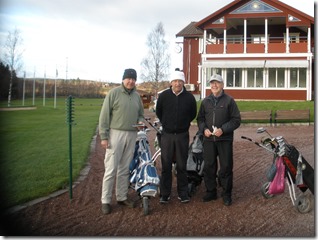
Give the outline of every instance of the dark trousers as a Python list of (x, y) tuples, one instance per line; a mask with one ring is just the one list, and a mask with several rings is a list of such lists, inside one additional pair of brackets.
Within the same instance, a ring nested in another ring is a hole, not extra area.
[(206, 188), (207, 192), (214, 194), (216, 194), (216, 190), (217, 184), (216, 179), (217, 175), (218, 165), (217, 157), (219, 158), (219, 162), (220, 168), (218, 174), (223, 191), (221, 196), (231, 196), (232, 192), (233, 182), (233, 141), (219, 141), (221, 142), (204, 141), (203, 145), (204, 149), (203, 158), (204, 156), (204, 164), (203, 175)]
[(172, 184), (172, 163), (176, 161), (177, 179), (177, 187), (178, 195), (181, 196), (188, 194), (188, 183), (186, 167), (188, 155), (189, 145), (189, 132), (180, 133), (176, 134), (167, 133), (163, 132), (161, 138), (161, 159), (162, 167), (160, 183), (160, 192), (162, 196), (169, 196), (171, 192)]

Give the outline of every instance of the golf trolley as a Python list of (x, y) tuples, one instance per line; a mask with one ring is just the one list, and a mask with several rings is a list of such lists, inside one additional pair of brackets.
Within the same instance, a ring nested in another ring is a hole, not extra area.
[[(311, 209), (311, 201), (308, 195), (303, 194), (308, 188), (314, 196), (314, 170), (301, 154), (295, 147), (291, 145), (281, 136), (273, 137), (268, 133), (266, 129), (261, 127), (257, 129), (257, 133), (267, 133), (268, 137), (263, 138), (260, 143), (252, 140), (252, 139), (245, 136), (241, 136), (241, 138), (252, 142), (258, 146), (261, 147), (270, 152), (274, 154), (273, 161), (273, 165), (278, 158), (282, 157), (283, 162), (285, 169), (283, 174), (289, 190), (289, 194), (293, 205), (300, 213), (308, 213)], [(262, 185), (261, 190), (262, 195), (266, 198), (272, 198), (275, 194), (270, 194), (269, 188), (271, 187), (272, 181), (271, 177), (267, 176), (267, 182)], [(295, 184), (301, 191), (301, 195), (296, 196), (295, 189)], [(274, 171), (273, 175), (275, 176), (276, 172)]]
[[(149, 215), (149, 200), (151, 197), (155, 197), (158, 192), (159, 182), (160, 182), (155, 165), (155, 162), (161, 153), (159, 148), (152, 157), (149, 144), (147, 137), (147, 132), (150, 131), (146, 125), (142, 124), (140, 125), (134, 125), (134, 127), (140, 128), (137, 134), (137, 138), (135, 147), (134, 156), (130, 164), (130, 179), (129, 177), (130, 184), (130, 188), (134, 189), (138, 194), (142, 201), (142, 204), (144, 215)], [(155, 126), (150, 122), (150, 118), (144, 118), (153, 128)]]

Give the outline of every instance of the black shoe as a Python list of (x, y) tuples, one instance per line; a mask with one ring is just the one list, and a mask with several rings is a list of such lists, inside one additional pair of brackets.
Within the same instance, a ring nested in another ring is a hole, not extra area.
[(161, 204), (165, 204), (168, 203), (169, 199), (170, 201), (170, 196), (161, 196), (160, 198), (160, 202)]
[(232, 200), (231, 197), (226, 196), (228, 197), (223, 197), (223, 202), (225, 206), (230, 206), (232, 204)]
[(123, 201), (118, 201), (116, 202), (120, 205), (124, 205), (130, 208), (134, 208), (135, 206), (134, 202), (130, 200), (127, 199)]
[(181, 202), (182, 203), (188, 203), (190, 200), (189, 196), (186, 195), (182, 196), (178, 197), (178, 198)]
[(110, 214), (111, 212), (111, 208), (110, 204), (102, 204), (102, 210), (103, 214)]
[(217, 198), (217, 194), (215, 194), (208, 192), (203, 198), (203, 202), (208, 202), (214, 200), (218, 199)]

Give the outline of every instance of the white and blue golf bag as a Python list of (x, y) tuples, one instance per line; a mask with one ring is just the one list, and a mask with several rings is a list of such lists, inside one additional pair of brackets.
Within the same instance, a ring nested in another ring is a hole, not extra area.
[(152, 158), (150, 149), (146, 134), (144, 131), (140, 131), (139, 130), (135, 148), (134, 156), (130, 165), (130, 182), (132, 187), (138, 192), (141, 197), (155, 197), (158, 191), (159, 183), (160, 182), (154, 162)]

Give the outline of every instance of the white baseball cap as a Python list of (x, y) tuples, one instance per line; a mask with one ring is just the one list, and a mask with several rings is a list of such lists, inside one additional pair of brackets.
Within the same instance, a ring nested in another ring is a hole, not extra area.
[(210, 82), (214, 80), (215, 80), (219, 82), (223, 82), (223, 80), (222, 76), (218, 74), (215, 74), (211, 76), (210, 81)]

